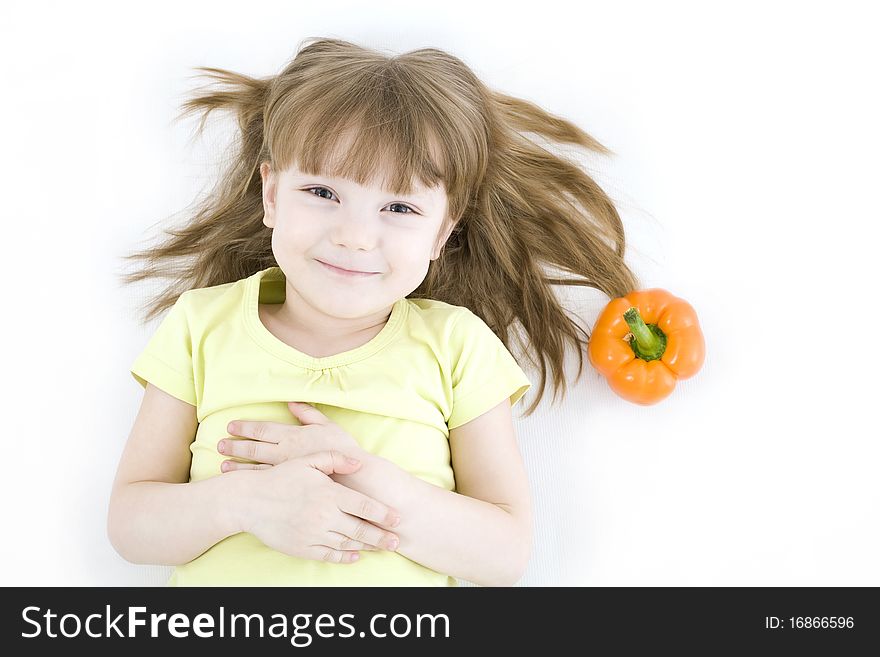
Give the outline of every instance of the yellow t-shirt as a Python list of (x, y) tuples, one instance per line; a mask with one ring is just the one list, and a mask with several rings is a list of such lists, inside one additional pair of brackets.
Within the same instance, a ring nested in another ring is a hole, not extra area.
[[(449, 430), (480, 416), (508, 396), (514, 405), (532, 384), (494, 332), (470, 309), (434, 300), (402, 299), (396, 302), (384, 328), (364, 346), (318, 359), (295, 349), (272, 334), (259, 319), (258, 303), (282, 303), (285, 297), (285, 275), (275, 265), (236, 282), (189, 290), (177, 299), (129, 370), (144, 388), (147, 382), (196, 407), (199, 426), (193, 443), (190, 482), (221, 475), (220, 465), (227, 457), (217, 451), (217, 441), (228, 436), (227, 423), (236, 419), (300, 424), (287, 407), (289, 400), (310, 403), (354, 437), (365, 450), (387, 459), (413, 475), (447, 490), (456, 489), (448, 445)], [(176, 566), (168, 586), (457, 586), (457, 579), (427, 568), (391, 550), (362, 551), (359, 561), (345, 565), (298, 558), (270, 548), (250, 533), (242, 532), (224, 539), (187, 564)]]

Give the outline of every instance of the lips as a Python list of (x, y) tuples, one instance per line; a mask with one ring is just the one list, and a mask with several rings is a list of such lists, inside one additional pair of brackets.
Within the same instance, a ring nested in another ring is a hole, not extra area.
[(359, 270), (354, 270), (345, 268), (325, 262), (326, 261), (316, 260), (329, 270), (339, 274), (357, 276), (369, 276), (379, 272), (371, 272)]
[(374, 273), (362, 270), (353, 269), (325, 261), (320, 261), (329, 265), (339, 269), (353, 273)]

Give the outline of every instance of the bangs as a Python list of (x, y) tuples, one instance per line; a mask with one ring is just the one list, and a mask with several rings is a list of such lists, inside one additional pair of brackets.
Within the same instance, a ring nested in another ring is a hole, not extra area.
[(395, 195), (415, 194), (415, 184), (430, 188), (441, 185), (448, 189), (448, 172), (450, 157), (440, 146), (443, 142), (431, 126), (430, 117), (420, 109), (412, 94), (407, 95), (403, 83), (389, 75), (379, 77), (375, 74), (349, 77), (342, 93), (335, 91), (332, 84), (305, 85), (290, 103), (277, 116), (276, 143), (269, 142), (271, 155), (281, 170), (294, 166), (306, 174), (350, 179), (364, 186), (373, 186)]

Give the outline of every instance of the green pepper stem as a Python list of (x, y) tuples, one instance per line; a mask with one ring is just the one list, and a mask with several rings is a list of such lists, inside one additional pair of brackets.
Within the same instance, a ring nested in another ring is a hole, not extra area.
[(628, 325), (632, 333), (634, 340), (633, 348), (635, 353), (640, 356), (644, 355), (646, 360), (659, 358), (665, 348), (665, 342), (646, 325), (636, 307), (630, 307), (624, 314), (624, 318)]

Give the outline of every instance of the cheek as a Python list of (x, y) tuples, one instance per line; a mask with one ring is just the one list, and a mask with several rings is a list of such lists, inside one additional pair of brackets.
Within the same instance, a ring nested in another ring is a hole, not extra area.
[(396, 275), (405, 276), (408, 280), (412, 279), (422, 280), (426, 274), (430, 265), (431, 245), (421, 241), (414, 243), (410, 241), (400, 246), (395, 246), (390, 252), (389, 263)]
[(273, 250), (280, 250), (286, 253), (301, 253), (309, 250), (320, 238), (319, 232), (315, 228), (317, 224), (305, 218), (300, 221), (289, 220), (279, 221), (273, 231), (272, 240)]
[(403, 262), (419, 263), (423, 260), (429, 259), (433, 245), (433, 236), (424, 232), (412, 231), (407, 232), (405, 231), (386, 240), (386, 248), (389, 252), (393, 253), (395, 258)]

